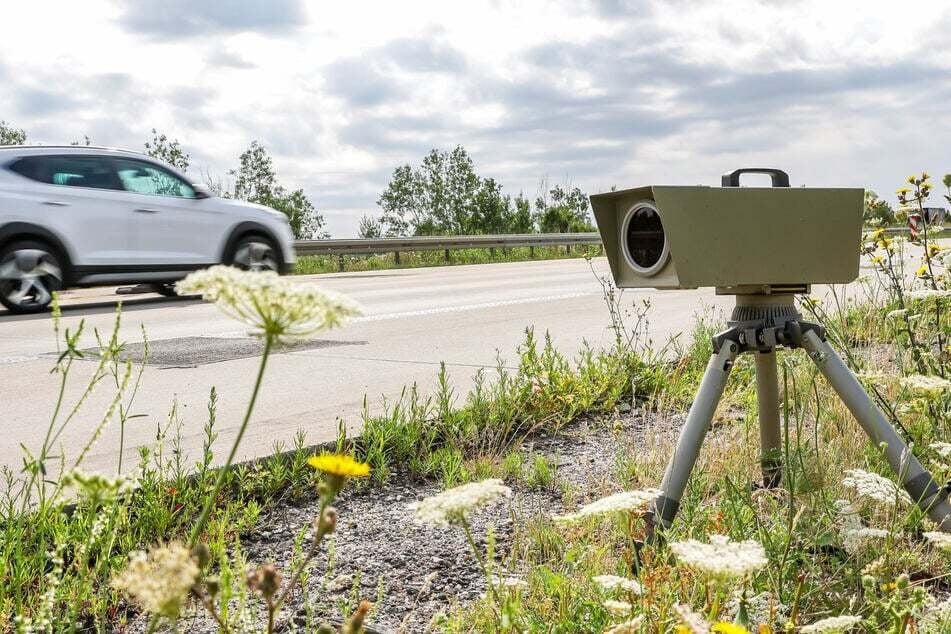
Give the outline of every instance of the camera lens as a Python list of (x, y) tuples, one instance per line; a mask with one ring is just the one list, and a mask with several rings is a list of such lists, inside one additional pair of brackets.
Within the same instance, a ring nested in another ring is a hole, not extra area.
[(624, 233), (624, 244), (629, 263), (635, 270), (645, 275), (651, 275), (657, 272), (666, 261), (667, 252), (666, 238), (660, 216), (653, 204), (646, 202), (641, 202), (631, 208), (625, 218)]

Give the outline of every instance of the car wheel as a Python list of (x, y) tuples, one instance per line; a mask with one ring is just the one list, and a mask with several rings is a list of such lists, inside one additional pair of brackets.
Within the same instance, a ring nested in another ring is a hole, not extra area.
[(52, 293), (63, 288), (63, 268), (59, 257), (52, 248), (43, 243), (34, 241), (22, 241), (12, 243), (0, 249), (0, 303), (13, 313), (30, 313), (44, 311), (52, 300)]
[(153, 289), (156, 293), (166, 297), (178, 297), (179, 295), (177, 291), (174, 283), (165, 283), (161, 284), (157, 284), (153, 285)]
[(256, 235), (251, 235), (240, 238), (235, 246), (230, 264), (242, 270), (255, 271), (280, 271), (280, 257), (274, 245), (269, 239)]

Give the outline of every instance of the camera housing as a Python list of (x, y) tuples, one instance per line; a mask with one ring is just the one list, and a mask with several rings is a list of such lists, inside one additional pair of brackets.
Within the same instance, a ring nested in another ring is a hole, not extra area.
[[(723, 187), (695, 186), (647, 186), (593, 195), (590, 199), (612, 274), (618, 287), (670, 289), (717, 287), (718, 292), (741, 293), (800, 292), (815, 283), (849, 283), (858, 276), (865, 190), (858, 188), (789, 188), (787, 175), (778, 169), (744, 168), (722, 176)], [(739, 187), (739, 175), (752, 172), (770, 174), (773, 187)]]

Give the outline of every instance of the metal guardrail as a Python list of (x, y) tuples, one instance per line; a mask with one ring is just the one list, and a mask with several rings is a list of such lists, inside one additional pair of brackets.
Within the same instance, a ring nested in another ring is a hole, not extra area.
[(446, 251), (478, 248), (491, 249), (500, 248), (565, 246), (569, 248), (576, 245), (600, 245), (601, 241), (598, 232), (582, 233), (522, 234), (451, 236), (423, 236), (371, 239), (336, 239), (295, 241), (294, 245), (297, 255), (352, 255), (422, 251)]
[[(448, 259), (450, 251), (477, 248), (492, 249), (499, 248), (564, 246), (569, 250), (574, 245), (600, 245), (601, 241), (598, 232), (562, 233), (508, 234), (453, 236), (420, 236), (372, 239), (345, 239), (301, 240), (294, 243), (296, 254), (303, 256), (336, 256), (390, 253), (398, 254), (402, 252), (435, 251), (444, 250)], [(900, 227), (889, 227), (884, 230), (890, 234), (908, 233), (908, 229)]]

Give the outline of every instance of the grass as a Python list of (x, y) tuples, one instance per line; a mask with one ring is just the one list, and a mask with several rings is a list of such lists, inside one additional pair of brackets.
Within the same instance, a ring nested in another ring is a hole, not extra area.
[(473, 264), (578, 258), (601, 254), (601, 248), (596, 246), (575, 246), (571, 247), (521, 247), (493, 249), (466, 249), (442, 251), (403, 252), (398, 254), (392, 253), (364, 255), (332, 256), (299, 256), (295, 266), (295, 274), (314, 274), (347, 271), (371, 271), (391, 269)]
[[(899, 499), (873, 501), (845, 485), (842, 475), (855, 468), (892, 478), (878, 448), (871, 444), (801, 351), (780, 351), (784, 445), (783, 487), (769, 491), (749, 486), (759, 475), (752, 359), (740, 357), (672, 529), (647, 544), (641, 512), (622, 512), (566, 524), (541, 513), (517, 518), (510, 549), (482, 551), (470, 540), (485, 571), (519, 579), (519, 584), (495, 586), (475, 604), (449, 608), (440, 626), (446, 632), (495, 631), (601, 632), (624, 619), (642, 620), (622, 631), (665, 632), (684, 625), (685, 609), (722, 631), (790, 632), (833, 616), (854, 616), (861, 632), (951, 632), (951, 610), (938, 607), (951, 588), (951, 559), (921, 536), (934, 527), (921, 511)], [(189, 610), (206, 609), (224, 631), (237, 631), (249, 622), (271, 631), (292, 587), (305, 577), (331, 573), (312, 569), (311, 558), (337, 523), (329, 502), (348, 478), (328, 473), (319, 476), (306, 462), (312, 452), (301, 435), (290, 449), (258, 462), (216, 471), (216, 394), (210, 394), (204, 449), (196, 464), (186, 463), (179, 448), (180, 426), (174, 406), (152, 449), (141, 450), (134, 490), (106, 477), (66, 495), (57, 474), (82, 459), (59, 454), (54, 438), (86, 403), (59, 400), (50, 426), (52, 441), (25, 453), (23, 472), (5, 471), (6, 493), (0, 512), (0, 621), (19, 631), (99, 631), (121, 626), (149, 604), (109, 583), (127, 566), (129, 552), (199, 537), (186, 557), (199, 571), (181, 599)], [(707, 358), (713, 322), (700, 320), (691, 340), (656, 349), (646, 338), (649, 305), (628, 305), (623, 295), (604, 281), (604, 296), (616, 338), (611, 349), (588, 349), (568, 360), (547, 339), (527, 330), (514, 371), (502, 366), (477, 376), (473, 389), (460, 397), (441, 370), (433, 397), (424, 398), (411, 386), (381, 416), (367, 417), (360, 437), (346, 437), (342, 427), (334, 451), (368, 464), (377, 483), (398, 472), (451, 487), (492, 477), (560, 492), (567, 510), (616, 491), (657, 487), (674, 438), (656, 433), (620, 442), (612, 474), (591, 491), (561, 481), (553, 460), (519, 450), (522, 440), (538, 433), (556, 434), (581, 416), (600, 413), (615, 417), (634, 408), (662, 414), (682, 412), (691, 402)], [(935, 253), (913, 286), (935, 291), (930, 299), (909, 295), (906, 277), (893, 275), (891, 253), (901, 246), (885, 235), (872, 234), (865, 248), (881, 257), (866, 302), (804, 303), (803, 310), (828, 325), (830, 338), (939, 479), (951, 478), (951, 460), (939, 444), (951, 438), (951, 389), (939, 381), (951, 373), (947, 345), (951, 331), (943, 301), (949, 278)], [(301, 526), (295, 556), (282, 570), (265, 566), (249, 571), (240, 543), (270, 507), (316, 496), (322, 501), (311, 539)], [(680, 561), (669, 546), (690, 538), (706, 541), (714, 534), (756, 542), (766, 563), (728, 581)], [(138, 370), (120, 361), (119, 317), (112, 333), (95, 333), (106, 351), (86, 391), (109, 389), (116, 395), (91, 434), (90, 444), (111, 419), (123, 426), (134, 417)], [(88, 333), (55, 331), (63, 351), (53, 368), (66, 384)], [(339, 607), (342, 631), (358, 632), (370, 608), (357, 593)], [(636, 580), (645, 592), (617, 595), (598, 586), (595, 576), (613, 574)], [(886, 534), (849, 542), (851, 522)], [(174, 617), (152, 609), (149, 626), (172, 625)], [(621, 617), (603, 602), (610, 597), (630, 603)], [(918, 374), (937, 377), (938, 388), (921, 389)], [(308, 614), (308, 628), (316, 629), (322, 615)], [(300, 582), (306, 605), (313, 589)]]

